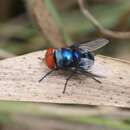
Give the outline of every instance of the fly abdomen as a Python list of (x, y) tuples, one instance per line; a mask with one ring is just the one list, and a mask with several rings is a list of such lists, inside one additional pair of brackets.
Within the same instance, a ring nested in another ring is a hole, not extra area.
[(92, 53), (88, 51), (84, 52), (82, 52), (80, 63), (80, 68), (83, 68), (85, 70), (91, 69), (90, 68), (94, 63), (94, 57)]

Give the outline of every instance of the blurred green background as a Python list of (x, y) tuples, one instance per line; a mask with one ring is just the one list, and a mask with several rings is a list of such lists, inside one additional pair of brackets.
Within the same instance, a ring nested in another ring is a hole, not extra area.
[[(38, 31), (37, 30), (36, 26), (33, 25), (26, 11), (26, 7), (25, 5), (26, 1), (20, 0), (1, 0), (0, 5), (0, 28), (1, 26), (0, 33), (0, 48), (5, 51), (6, 51), (15, 55), (19, 55), (41, 49), (47, 48), (48, 44), (45, 37), (40, 35)], [(54, 4), (54, 6), (57, 12), (55, 17), (60, 18), (62, 22), (63, 28), (66, 33), (72, 41), (71, 45), (74, 42), (78, 42), (86, 40), (91, 40), (95, 38), (101, 37), (105, 37), (105, 36), (95, 29), (95, 27), (88, 21), (86, 19), (83, 15), (79, 9), (77, 2), (77, 0), (73, 0), (70, 2), (69, 0), (63, 1), (57, 0), (53, 0), (53, 3), (49, 2), (47, 3), (49, 4)], [(119, 31), (129, 31), (130, 29), (130, 22), (129, 17), (130, 11), (129, 6), (130, 8), (130, 1), (128, 0), (123, 1), (121, 0), (88, 0), (89, 9), (91, 12), (103, 26), (109, 29)], [(130, 50), (129, 39), (111, 39), (111, 43), (102, 50), (101, 49), (100, 53), (114, 57), (122, 58), (123, 59), (130, 60), (129, 52)], [(71, 43), (66, 43), (69, 44)]]
[[(84, 129), (93, 130), (115, 130), (119, 129), (124, 130), (130, 130), (130, 113), (129, 109), (113, 108), (109, 109), (105, 107), (90, 106), (64, 105), (58, 106), (60, 105), (49, 106), (45, 104), (21, 103), (13, 102), (0, 102), (0, 130), (6, 130), (10, 129), (17, 130), (28, 130), (35, 129), (39, 130), (41, 129), (56, 130), (60, 129), (62, 130), (69, 129), (86, 130)], [(27, 12), (26, 5), (26, 1), (22, 0), (0, 0), (0, 58), (2, 59), (35, 51), (44, 49), (50, 46), (50, 45), (47, 41), (45, 36), (40, 34)], [(57, 25), (63, 24), (63, 29), (68, 36), (72, 42), (78, 42), (86, 40), (91, 40), (100, 37), (106, 37), (102, 34), (88, 21), (86, 19), (81, 12), (78, 5), (77, 0), (55, 0), (51, 1), (49, 0), (48, 5), (51, 9), (53, 4), (53, 10), (55, 10), (54, 17), (62, 20), (57, 22)], [(88, 7), (91, 12), (103, 26), (109, 29), (119, 31), (130, 31), (130, 0), (88, 0)], [(111, 38), (111, 43), (102, 49), (97, 53), (109, 56), (124, 59), (130, 61), (130, 39), (115, 39)], [(72, 114), (73, 110), (76, 114)]]

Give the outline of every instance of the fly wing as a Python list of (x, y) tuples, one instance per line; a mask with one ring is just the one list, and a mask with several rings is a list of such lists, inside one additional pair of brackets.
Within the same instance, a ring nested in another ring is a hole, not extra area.
[(79, 48), (83, 49), (84, 50), (94, 51), (104, 46), (109, 43), (109, 40), (101, 38), (93, 41), (86, 42), (79, 44)]

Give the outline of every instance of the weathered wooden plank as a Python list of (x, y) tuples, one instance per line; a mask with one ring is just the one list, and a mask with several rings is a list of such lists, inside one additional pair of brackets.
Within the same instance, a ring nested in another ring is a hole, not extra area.
[(86, 77), (82, 75), (75, 75), (68, 84), (67, 89), (65, 94), (62, 93), (64, 85), (66, 79), (70, 72), (59, 71), (55, 72), (49, 76), (40, 83), (38, 81), (41, 77), (49, 71), (49, 70), (45, 65), (38, 57), (42, 58), (44, 54), (43, 51), (36, 52), (21, 56), (0, 61), (0, 100), (5, 100), (26, 101), (39, 102), (62, 103), (82, 104), (97, 105), (106, 105), (124, 107), (130, 107), (130, 63), (116, 59), (103, 56), (96, 56), (96, 60), (91, 72), (104, 76), (103, 78), (97, 78), (103, 83), (99, 84), (92, 79)]

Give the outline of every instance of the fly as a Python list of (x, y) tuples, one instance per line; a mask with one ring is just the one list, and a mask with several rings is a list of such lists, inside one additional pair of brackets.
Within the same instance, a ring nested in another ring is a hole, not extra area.
[(101, 83), (100, 81), (96, 79), (97, 75), (92, 74), (89, 70), (90, 70), (93, 65), (95, 60), (94, 56), (92, 52), (104, 46), (109, 43), (109, 40), (101, 38), (99, 39), (87, 42), (83, 42), (81, 43), (75, 44), (69, 47), (63, 48), (53, 49), (55, 48), (48, 48), (45, 55), (45, 60), (46, 64), (51, 70), (51, 71), (44, 75), (39, 81), (40, 82), (47, 76), (53, 72), (60, 69), (62, 70), (66, 70), (71, 72), (67, 79), (66, 80), (63, 91), (63, 93), (65, 93), (68, 81), (71, 79), (74, 74), (79, 73), (77, 74), (82, 74), (88, 76), (89, 76), (93, 79), (99, 83)]

